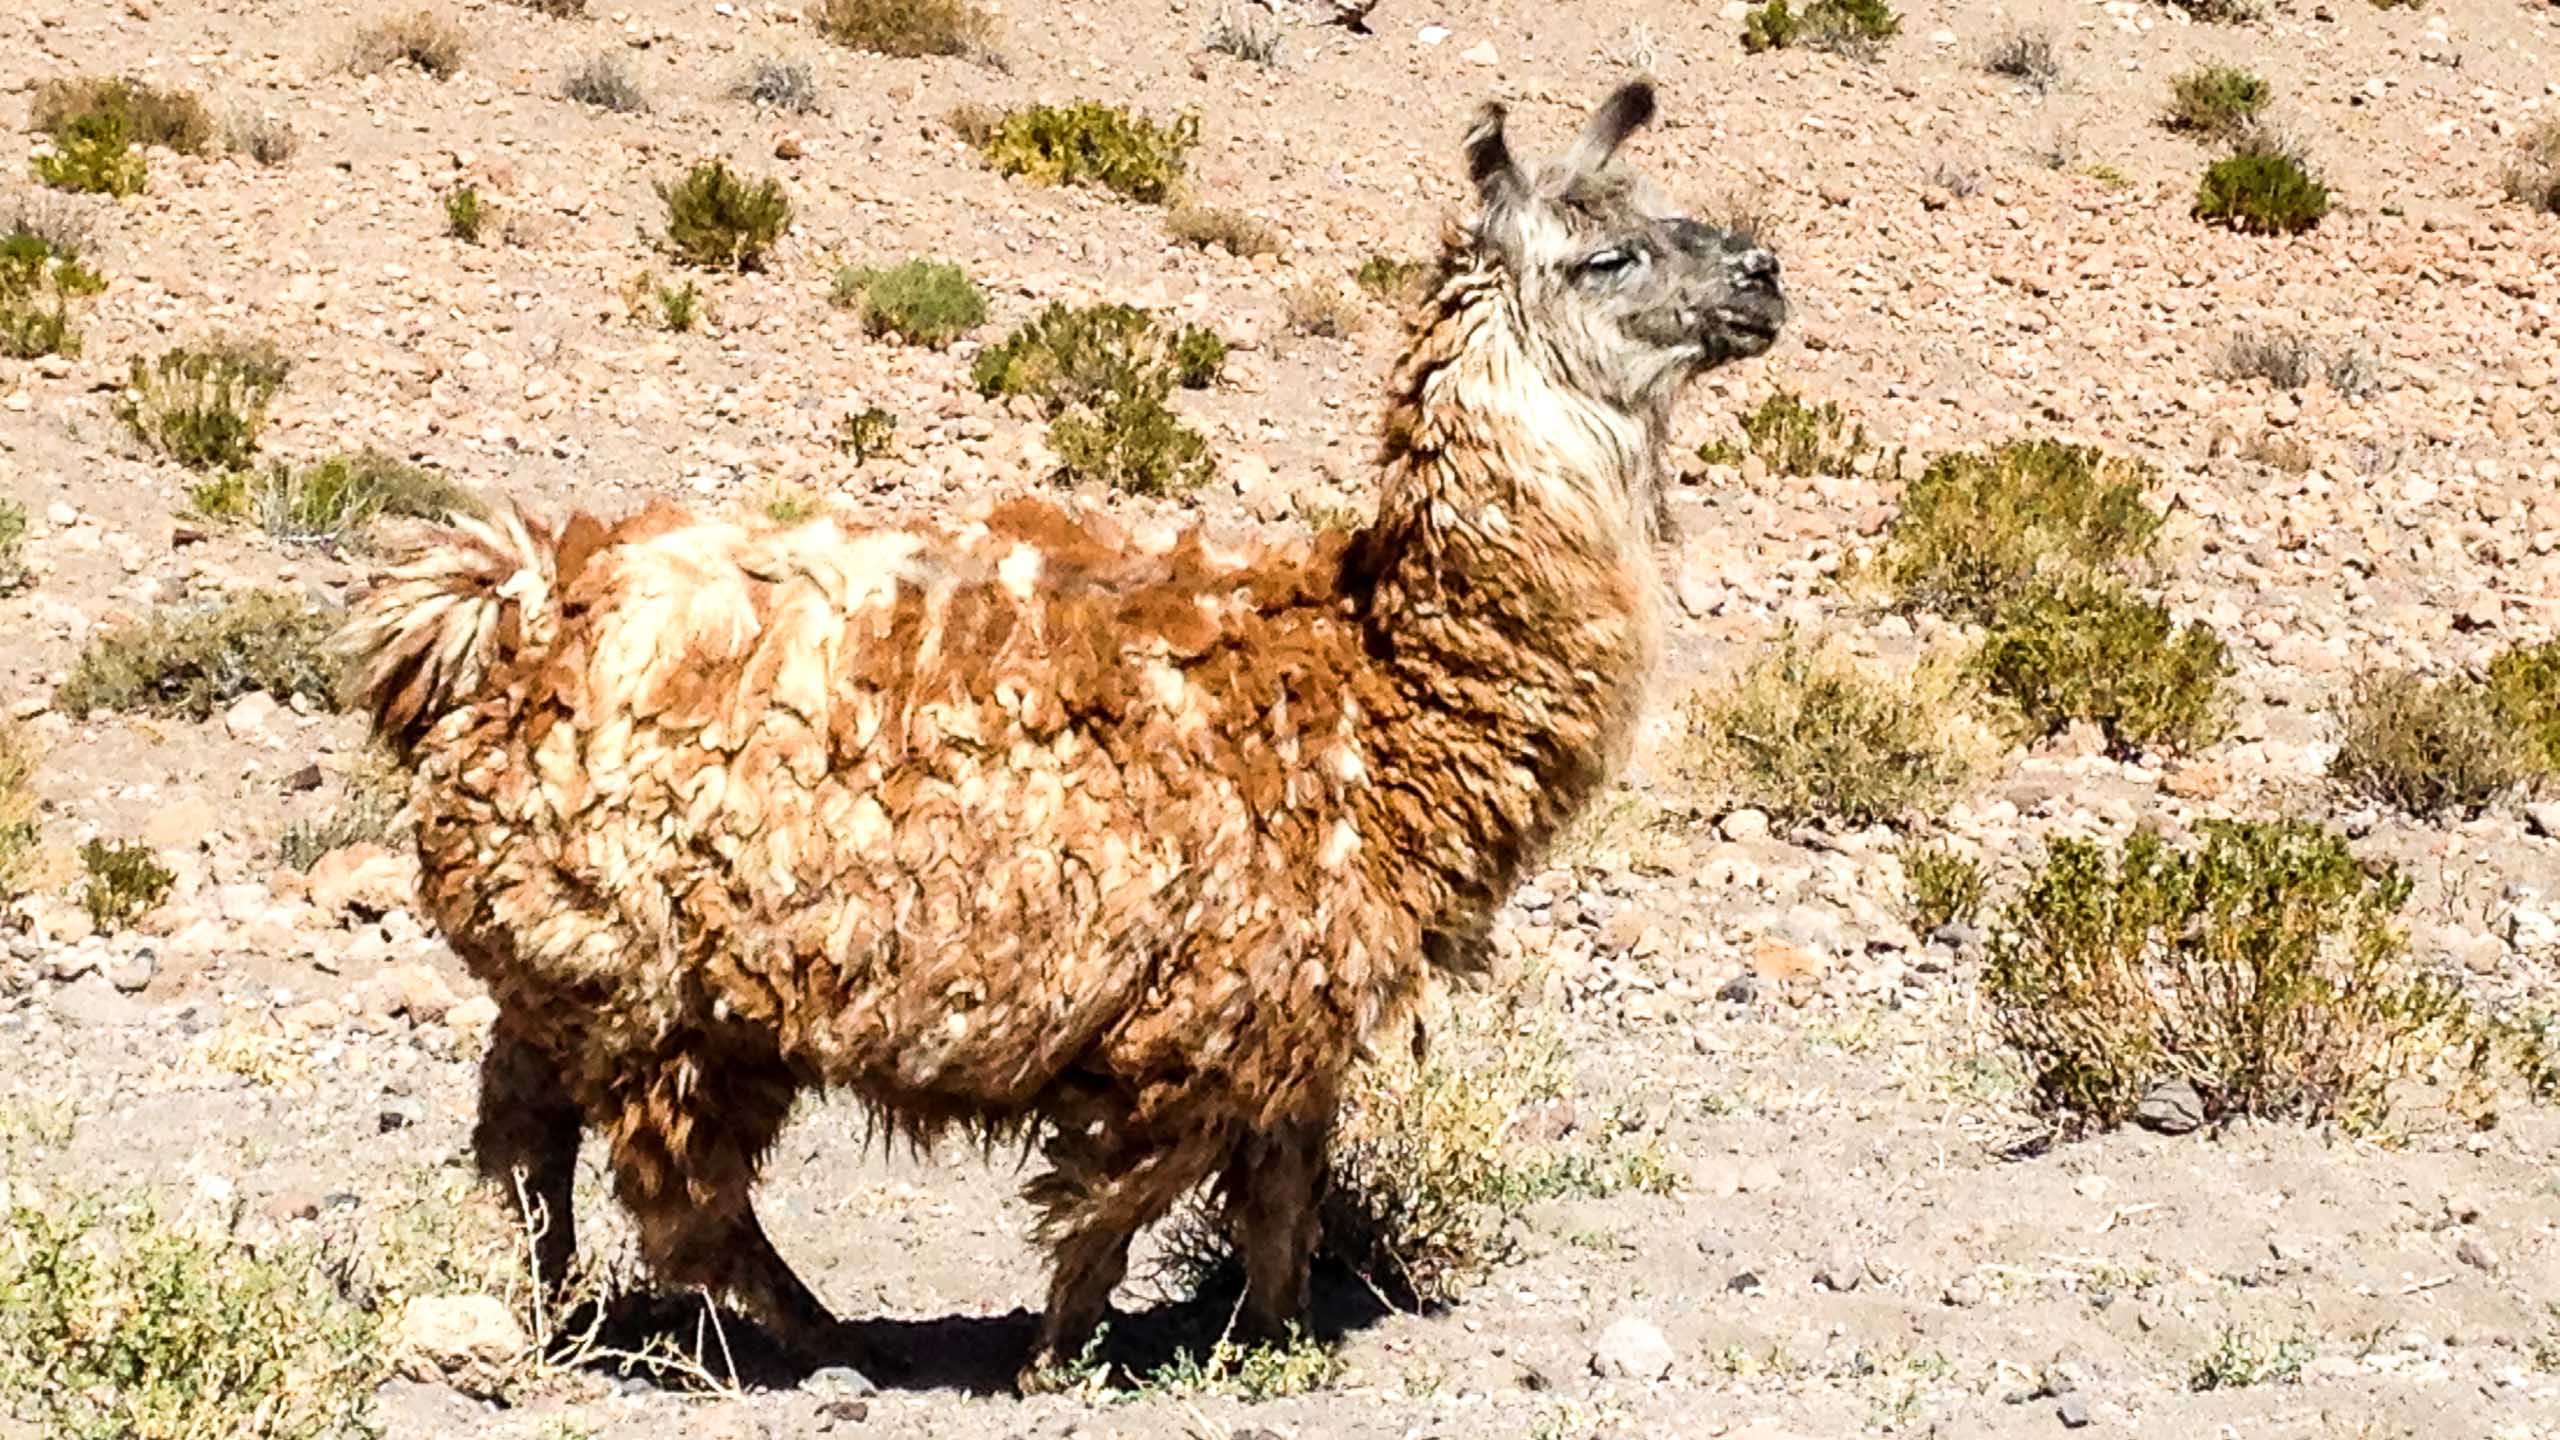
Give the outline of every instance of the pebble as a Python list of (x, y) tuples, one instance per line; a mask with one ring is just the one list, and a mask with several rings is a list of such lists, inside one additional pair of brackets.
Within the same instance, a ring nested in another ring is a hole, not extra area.
[(528, 1339), (508, 1308), (500, 1299), (484, 1294), (414, 1297), (403, 1306), (394, 1324), (391, 1346), (395, 1371), (417, 1381), (443, 1380), (464, 1393), (494, 1399), (512, 1365), (524, 1355)]
[(2058, 1396), (2056, 1407), (2057, 1418), (2066, 1429), (2086, 1428), (2093, 1423), (2090, 1407), (2086, 1397), (2076, 1389)]
[(2485, 1273), (2494, 1274), (2500, 1269), (2499, 1256), (2491, 1247), (2475, 1236), (2465, 1236), (2457, 1244), (2455, 1253), (2458, 1260)]
[(109, 962), (105, 970), (106, 979), (122, 994), (137, 994), (147, 989), (157, 974), (156, 956), (151, 950), (142, 949), (120, 957)]
[(2534, 835), (2546, 838), (2560, 838), (2560, 801), (2534, 801), (2526, 804), (2523, 809), (2529, 831)]
[(1598, 1376), (1656, 1382), (1668, 1377), (1677, 1359), (1671, 1343), (1658, 1327), (1643, 1317), (1628, 1314), (1612, 1322), (1601, 1335), (1591, 1355), (1591, 1368)]
[(2158, 1133), (2172, 1135), (2188, 1134), (2202, 1127), (2206, 1120), (2203, 1100), (2193, 1084), (2182, 1077), (2157, 1083), (2138, 1103), (2133, 1118), (2139, 1124)]
[(1770, 821), (1766, 813), (1756, 809), (1746, 808), (1733, 811), (1724, 816), (1718, 827), (1725, 840), (1737, 842), (1756, 840), (1766, 837), (1770, 829)]

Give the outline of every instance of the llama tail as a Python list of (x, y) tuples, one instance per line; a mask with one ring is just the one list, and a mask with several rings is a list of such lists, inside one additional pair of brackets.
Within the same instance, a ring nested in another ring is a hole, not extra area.
[(522, 657), (547, 650), (557, 631), (560, 543), (552, 533), (512, 504), (484, 516), (457, 519), (394, 567), (359, 600), (334, 644), (351, 662), (355, 698), (370, 716), (375, 735), (407, 756), (439, 718), (484, 697), (493, 677)]

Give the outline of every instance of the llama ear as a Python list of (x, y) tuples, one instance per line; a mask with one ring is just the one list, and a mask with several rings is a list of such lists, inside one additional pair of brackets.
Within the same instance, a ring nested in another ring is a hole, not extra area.
[(1569, 173), (1591, 174), (1605, 166), (1624, 141), (1635, 131), (1651, 121), (1657, 113), (1656, 95), (1650, 82), (1637, 81), (1623, 86), (1611, 94), (1595, 111), (1564, 162)]
[(1470, 177), (1476, 187), (1480, 201), (1489, 214), (1513, 204), (1528, 193), (1528, 181), (1512, 155), (1504, 133), (1506, 110), (1499, 102), (1489, 102), (1480, 108), (1464, 143)]

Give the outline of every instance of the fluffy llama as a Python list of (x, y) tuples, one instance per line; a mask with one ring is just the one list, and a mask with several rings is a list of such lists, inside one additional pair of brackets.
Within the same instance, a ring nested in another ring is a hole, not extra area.
[(1028, 1185), (1054, 1271), (1027, 1382), (1093, 1333), (1135, 1234), (1203, 1181), (1218, 1183), (1247, 1274), (1246, 1320), (1268, 1334), (1302, 1316), (1331, 1116), (1363, 1039), (1407, 1017), (1432, 968), (1470, 970), (1515, 879), (1622, 759), (1658, 638), (1654, 536), (1670, 407), (1692, 376), (1769, 347), (1786, 314), (1770, 254), (1668, 209), (1614, 154), (1655, 109), (1649, 86), (1610, 96), (1563, 159), (1531, 174), (1513, 160), (1499, 106), (1486, 106), (1464, 144), (1480, 213), (1449, 239), (1435, 296), (1418, 307), (1386, 415), (1379, 514), (1364, 532), (1266, 552), (1224, 548), (1195, 531), (1154, 544), (1040, 501), (1014, 500), (935, 529), (745, 526), (658, 506), (609, 525), (579, 514), (554, 533), (517, 513), (443, 532), (370, 591), (346, 635), (375, 726), (410, 762), (425, 908), (499, 1005), (474, 1142), (485, 1173), (516, 1178), (549, 1215), (536, 1263), (556, 1278), (572, 1256), (571, 1173), (583, 1127), (607, 1140), (615, 1186), (659, 1278), (726, 1294), (808, 1361), (839, 1360), (847, 1336), (769, 1244), (750, 1202), (761, 1161), (804, 1088), (844, 1087), (902, 1136), (1043, 1134), (1047, 1170)]

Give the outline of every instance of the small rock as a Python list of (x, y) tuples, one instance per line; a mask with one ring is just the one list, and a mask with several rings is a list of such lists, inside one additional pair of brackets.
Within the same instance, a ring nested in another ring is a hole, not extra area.
[(459, 1001), (438, 970), (424, 963), (401, 966), (388, 977), (402, 1009), (414, 1024), (429, 1025), (444, 1021)]
[(424, 1105), (414, 1098), (402, 1097), (386, 1102), (378, 1113), (377, 1128), (381, 1134), (410, 1128), (424, 1119)]
[(1727, 840), (1739, 842), (1762, 838), (1769, 834), (1770, 824), (1769, 817), (1761, 810), (1745, 808), (1736, 810), (1724, 816), (1719, 825), (1720, 832)]
[(414, 860), (396, 854), (381, 845), (361, 844), (342, 848), (321, 857), (308, 872), (312, 905), (328, 914), (383, 915), (414, 903), (416, 867)]
[(2191, 1082), (2183, 1078), (2174, 1078), (2154, 1086), (2137, 1105), (2133, 1118), (2139, 1124), (2158, 1133), (2170, 1135), (2184, 1135), (2201, 1128), (2206, 1120), (2201, 1097)]
[(1831, 1251), (1814, 1273), (1814, 1281), (1832, 1292), (1844, 1293), (1855, 1290), (1866, 1278), (1867, 1269), (1863, 1257), (1844, 1246)]
[(1622, 1378), (1655, 1382), (1668, 1377), (1677, 1356), (1661, 1330), (1645, 1318), (1629, 1315), (1612, 1322), (1602, 1334), (1591, 1357), (1592, 1372), (1605, 1378)]
[(211, 803), (201, 798), (187, 797), (162, 806), (146, 819), (141, 830), (141, 842), (152, 851), (192, 850), (205, 843), (219, 827), (220, 816)]
[(2093, 1422), (2086, 1396), (2075, 1390), (2062, 1395), (2057, 1399), (2056, 1414), (2066, 1429), (2086, 1428)]
[(1494, 66), (1500, 63), (1499, 51), (1488, 39), (1478, 43), (1461, 52), (1460, 58), (1469, 63), (1481, 66)]
[(2495, 1251), (2476, 1237), (2466, 1236), (2456, 1245), (2456, 1256), (2461, 1262), (2485, 1273), (2494, 1274), (2499, 1270), (2499, 1258)]
[(263, 690), (256, 690), (243, 695), (224, 711), (224, 724), (227, 732), (235, 739), (247, 740), (263, 737), (281, 708), (273, 695)]
[(1763, 1287), (1763, 1282), (1756, 1272), (1742, 1271), (1731, 1277), (1726, 1283), (1726, 1290), (1731, 1293), (1748, 1295), (1759, 1293)]
[(1716, 993), (1718, 1000), (1730, 1003), (1746, 1005), (1756, 1002), (1759, 992), (1759, 981), (1757, 975), (1749, 971), (1744, 971), (1726, 982)]
[(105, 969), (106, 978), (120, 993), (137, 994), (147, 989), (156, 974), (156, 955), (145, 948), (111, 961)]
[(487, 995), (474, 995), (455, 1004), (445, 1015), (445, 1024), (457, 1034), (477, 1039), (486, 1035), (493, 1026), (499, 1012), (496, 1002)]
[(2538, 801), (2529, 803), (2523, 807), (2529, 830), (2533, 834), (2547, 838), (2560, 838), (2560, 801)]
[(785, 132), (777, 138), (774, 148), (776, 158), (786, 160), (796, 160), (804, 157), (805, 151), (803, 138), (796, 132)]
[(395, 1323), (392, 1349), (397, 1372), (417, 1381), (443, 1380), (465, 1393), (489, 1398), (496, 1393), (508, 1368), (523, 1356), (528, 1341), (504, 1302), (485, 1294), (418, 1297), (404, 1305)]
[(810, 1388), (841, 1396), (858, 1397), (876, 1396), (879, 1388), (868, 1376), (859, 1370), (848, 1366), (829, 1366), (813, 1372), (807, 1382)]

